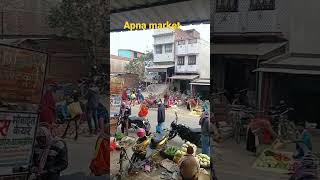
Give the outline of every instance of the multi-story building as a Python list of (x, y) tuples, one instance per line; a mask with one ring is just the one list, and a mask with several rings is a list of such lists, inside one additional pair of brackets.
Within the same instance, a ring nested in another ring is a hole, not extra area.
[(130, 59), (131, 60), (133, 60), (141, 57), (145, 54), (144, 53), (128, 49), (119, 49), (118, 52), (118, 56)]
[[(163, 29), (154, 31), (154, 57), (153, 66), (148, 68), (148, 71), (158, 72), (161, 78), (162, 82), (166, 82), (169, 80), (173, 83), (174, 89), (182, 91), (191, 90), (191, 82), (195, 87), (200, 86), (207, 85), (206, 89), (210, 84), (210, 62), (209, 58), (210, 51), (210, 47), (209, 43), (201, 39), (200, 38), (200, 33), (193, 29), (184, 31), (182, 30)], [(199, 82), (192, 82), (196, 80)]]
[(175, 75), (170, 78), (177, 82), (177, 89), (183, 91), (188, 90), (192, 90), (197, 91), (197, 89), (202, 92), (205, 91), (203, 87), (205, 86), (206, 91), (209, 92), (210, 78), (210, 46), (208, 42), (200, 38), (200, 33), (193, 29), (191, 30), (181, 31), (177, 34), (181, 34), (176, 37), (175, 44)]
[(152, 66), (147, 68), (148, 72), (156, 72), (158, 73), (160, 78), (160, 82), (167, 82), (169, 76), (170, 78), (174, 72), (174, 66), (175, 58), (174, 53), (175, 31), (170, 29), (159, 29), (154, 31), (154, 55), (153, 64)]
[(214, 82), (217, 88), (225, 89), (231, 91), (236, 88), (248, 88), (252, 98), (256, 100), (256, 104), (263, 110), (267, 110), (270, 106), (275, 105), (281, 100), (284, 100), (295, 109), (291, 118), (298, 121), (304, 119), (315, 122), (320, 123), (317, 113), (317, 107), (319, 106), (320, 88), (318, 85), (320, 81), (320, 52), (319, 48), (320, 42), (320, 37), (319, 33), (320, 27), (317, 22), (320, 15), (319, 8), (320, 2), (316, 0), (305, 1), (293, 0), (267, 0), (263, 1), (257, 0), (217, 0), (215, 4), (214, 23), (213, 25), (214, 33), (212, 37), (214, 40), (211, 46), (211, 53)]
[(287, 1), (273, 0), (259, 1), (261, 0), (217, 0), (215, 6), (215, 12), (213, 16), (214, 21), (213, 28), (214, 33), (212, 34), (213, 42), (211, 46), (211, 55), (212, 61), (211, 65), (214, 73), (213, 80), (217, 89), (224, 89), (228, 91), (232, 94), (241, 89), (248, 89), (248, 94), (252, 104), (257, 104), (258, 88), (258, 75), (252, 71), (259, 67), (259, 63), (277, 56), (286, 52), (287, 44), (287, 40), (289, 36)]
[(290, 120), (300, 121), (305, 120), (311, 122), (316, 123), (320, 126), (320, 122), (318, 113), (318, 108), (320, 104), (320, 51), (320, 37), (319, 33), (320, 31), (319, 18), (320, 14), (319, 10), (320, 2), (316, 0), (303, 1), (293, 0), (291, 1), (287, 0), (285, 3), (286, 11), (288, 14), (286, 17), (287, 35), (289, 43), (288, 51), (283, 55), (269, 60), (260, 64), (260, 67), (256, 70), (258, 72), (260, 78), (259, 89), (259, 101), (262, 108), (266, 109), (272, 105), (276, 104), (281, 100), (285, 100), (289, 105), (295, 109), (291, 114)]

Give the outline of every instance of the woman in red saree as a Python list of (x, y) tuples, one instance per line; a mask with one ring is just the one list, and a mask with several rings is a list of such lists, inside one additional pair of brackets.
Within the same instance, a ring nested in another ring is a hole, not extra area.
[(95, 154), (90, 164), (90, 168), (91, 172), (94, 176), (100, 176), (109, 174), (110, 170), (110, 137), (106, 134), (109, 133), (109, 129), (107, 126), (98, 138), (96, 143), (95, 150)]
[(53, 89), (48, 89), (50, 90), (47, 90), (42, 99), (41, 105), (40, 118), (40, 122), (43, 122), (49, 124), (52, 128), (54, 121), (55, 123), (56, 111), (56, 103), (53, 94)]

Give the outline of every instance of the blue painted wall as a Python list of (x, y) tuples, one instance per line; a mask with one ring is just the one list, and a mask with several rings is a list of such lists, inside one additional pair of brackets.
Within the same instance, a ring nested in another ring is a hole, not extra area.
[(130, 58), (131, 60), (132, 56), (132, 51), (126, 50), (118, 50), (118, 56), (128, 58)]

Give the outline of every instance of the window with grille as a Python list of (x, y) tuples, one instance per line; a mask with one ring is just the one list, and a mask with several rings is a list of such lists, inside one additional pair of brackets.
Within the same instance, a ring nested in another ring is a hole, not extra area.
[(216, 0), (216, 12), (237, 12), (238, 10), (238, 0)]
[(162, 54), (162, 45), (156, 45), (155, 48), (156, 54)]
[(188, 56), (188, 65), (196, 65), (196, 56), (194, 55), (190, 56)]
[(184, 45), (185, 43), (185, 41), (183, 40), (179, 41), (178, 40), (178, 45)]
[(134, 52), (134, 58), (138, 58), (137, 52)]
[(254, 11), (255, 10), (274, 10), (275, 8), (275, 0), (250, 0), (250, 10)]
[(185, 60), (184, 56), (178, 56), (178, 60), (177, 64), (180, 65), (184, 65), (185, 64)]
[(192, 44), (197, 43), (197, 39), (191, 39), (187, 42), (190, 44)]
[(172, 51), (172, 44), (166, 44), (165, 47), (165, 53), (171, 53)]

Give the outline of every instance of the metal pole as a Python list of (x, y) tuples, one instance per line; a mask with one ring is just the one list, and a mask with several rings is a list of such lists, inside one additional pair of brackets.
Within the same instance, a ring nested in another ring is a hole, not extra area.
[(1, 39), (4, 39), (4, 36), (3, 38), (4, 34), (4, 13), (2, 10), (1, 15)]

